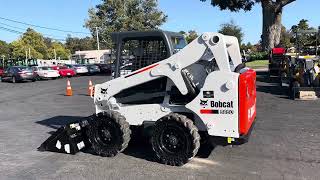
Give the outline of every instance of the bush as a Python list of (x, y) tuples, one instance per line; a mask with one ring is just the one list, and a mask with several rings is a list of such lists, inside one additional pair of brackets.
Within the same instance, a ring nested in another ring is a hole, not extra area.
[(269, 55), (268, 52), (254, 52), (250, 54), (249, 55), (247, 60), (250, 61), (261, 60), (265, 60), (269, 59)]

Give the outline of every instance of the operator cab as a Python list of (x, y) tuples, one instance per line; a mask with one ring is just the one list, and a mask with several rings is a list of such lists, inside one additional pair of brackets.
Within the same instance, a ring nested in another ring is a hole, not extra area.
[(175, 32), (164, 31), (160, 30), (154, 30), (152, 31), (137, 31), (121, 32), (111, 33), (111, 37), (114, 43), (115, 57), (113, 64), (113, 77), (115, 78), (127, 75), (134, 71), (163, 60), (166, 59), (180, 50), (185, 47), (187, 43), (183, 35)]

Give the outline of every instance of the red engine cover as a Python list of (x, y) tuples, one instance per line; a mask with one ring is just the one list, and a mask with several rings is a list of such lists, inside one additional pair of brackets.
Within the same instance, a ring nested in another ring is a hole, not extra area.
[(273, 48), (272, 50), (272, 54), (285, 54), (285, 50), (286, 52), (285, 48)]
[(251, 69), (239, 75), (239, 134), (241, 135), (245, 135), (247, 134), (255, 119), (256, 115), (256, 72)]

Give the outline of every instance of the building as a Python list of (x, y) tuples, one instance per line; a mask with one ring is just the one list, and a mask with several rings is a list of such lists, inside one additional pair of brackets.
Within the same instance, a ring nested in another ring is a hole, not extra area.
[(72, 55), (72, 60), (73, 60), (78, 64), (86, 64), (103, 63), (110, 63), (111, 55), (111, 50), (89, 50), (85, 51), (76, 51), (75, 54)]

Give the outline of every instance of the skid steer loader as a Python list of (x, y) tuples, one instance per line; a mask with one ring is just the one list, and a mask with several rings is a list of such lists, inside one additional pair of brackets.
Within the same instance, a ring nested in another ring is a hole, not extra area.
[[(152, 131), (150, 141), (155, 154), (159, 161), (165, 164), (176, 166), (185, 164), (196, 155), (200, 146), (200, 133), (205, 132), (211, 137), (220, 137), (230, 144), (247, 139), (252, 129), (256, 114), (256, 75), (255, 71), (244, 66), (242, 62), (237, 38), (216, 33), (204, 33), (182, 49), (174, 50), (172, 44), (177, 45), (177, 39), (172, 40), (170, 35), (162, 32), (162, 37), (151, 37), (158, 42), (146, 43), (135, 39), (133, 45), (122, 43), (116, 45), (115, 78), (107, 82), (95, 85), (94, 102), (97, 113), (78, 122), (71, 123), (61, 128), (41, 145), (39, 149), (44, 150), (74, 154), (85, 147), (89, 147), (98, 155), (105, 157), (114, 156), (126, 149), (131, 137), (131, 126), (152, 127)], [(122, 38), (121, 34), (117, 34), (113, 37), (124, 42), (132, 41), (132, 37)], [(123, 49), (136, 46), (132, 52)], [(141, 36), (142, 40), (151, 39), (145, 37)], [(150, 56), (154, 53), (158, 55)]]

